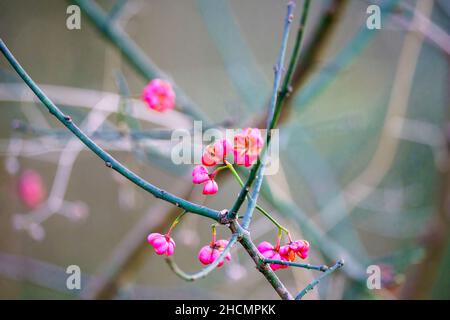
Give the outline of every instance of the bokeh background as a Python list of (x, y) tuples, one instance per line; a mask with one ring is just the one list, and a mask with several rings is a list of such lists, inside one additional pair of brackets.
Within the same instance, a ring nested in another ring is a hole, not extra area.
[[(309, 262), (330, 264), (343, 257), (347, 265), (306, 296), (310, 299), (347, 299), (450, 298), (450, 279), (448, 165), (449, 48), (450, 8), (448, 0), (389, 1), (313, 1), (306, 31), (305, 51), (314, 44), (316, 31), (330, 7), (336, 11), (322, 48), (307, 60), (309, 71), (295, 89), (280, 131), (280, 172), (268, 178), (271, 191), (263, 192), (261, 202), (297, 236), (311, 242)], [(233, 260), (206, 278), (189, 284), (178, 278), (145, 242), (145, 232), (164, 232), (177, 212), (113, 173), (87, 149), (81, 146), (44, 110), (2, 56), (0, 66), (0, 299), (44, 299), (109, 298), (168, 299), (276, 299), (277, 295), (255, 268), (247, 255), (238, 245), (232, 250)], [(114, 22), (189, 96), (214, 123), (229, 122), (232, 128), (242, 127), (263, 115), (270, 95), (273, 69), (280, 44), (286, 1), (278, 0), (153, 0), (105, 1), (96, 2), (105, 12), (123, 4), (122, 11)], [(49, 0), (1, 0), (0, 5), (0, 36), (31, 76), (57, 104), (90, 132), (124, 130), (122, 105), (128, 103), (143, 129), (191, 127), (193, 120), (178, 111), (160, 115), (145, 108), (138, 98), (146, 80), (134, 69), (112, 43), (105, 39), (82, 11), (80, 31), (66, 29), (68, 1)], [(174, 166), (169, 160), (170, 144), (165, 140), (98, 137), (98, 142), (120, 160), (154, 184), (177, 194), (219, 209), (230, 207), (239, 188), (229, 176), (220, 180), (220, 194), (204, 199), (198, 186), (193, 189), (189, 180), (191, 165)], [(199, 248), (209, 241), (211, 221), (189, 214), (175, 231), (177, 262), (190, 272), (202, 268), (196, 257)], [(26, 208), (16, 191), (21, 175), (30, 168), (41, 175), (48, 199), (35, 209)], [(296, 293), (319, 274), (312, 271), (291, 268), (277, 272), (291, 291)], [(256, 216), (251, 228), (255, 241), (275, 241), (276, 231), (268, 221)], [(66, 267), (77, 264), (83, 272), (82, 289), (71, 291), (66, 288)], [(382, 6), (382, 30), (367, 30), (366, 24), (368, 4)], [(382, 290), (368, 290), (366, 267), (377, 264), (382, 270)], [(294, 28), (298, 23), (303, 1), (298, 0)], [(125, 81), (132, 99), (123, 99)], [(221, 237), (229, 237), (227, 229), (218, 229)], [(291, 34), (288, 51), (292, 48), (295, 31)]]

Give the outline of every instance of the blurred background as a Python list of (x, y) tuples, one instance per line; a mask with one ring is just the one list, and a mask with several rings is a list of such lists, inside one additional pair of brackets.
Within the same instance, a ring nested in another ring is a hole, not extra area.
[[(450, 2), (443, 0), (347, 0), (312, 1), (300, 63), (280, 126), (280, 169), (277, 175), (268, 177), (259, 201), (297, 237), (306, 239), (312, 244), (308, 262), (332, 264), (343, 257), (347, 264), (304, 298), (311, 299), (450, 299), (449, 201), (449, 143), (448, 108), (449, 104)], [(240, 187), (225, 173), (219, 180), (220, 192), (206, 199), (190, 181), (191, 165), (174, 165), (170, 160), (171, 141), (162, 136), (135, 138), (128, 133), (139, 130), (155, 134), (192, 126), (192, 117), (178, 110), (160, 114), (148, 109), (138, 98), (149, 78), (145, 71), (130, 62), (128, 54), (117, 49), (128, 45), (146, 56), (143, 62), (155, 65), (189, 97), (211, 125), (234, 128), (261, 123), (270, 97), (273, 68), (279, 49), (287, 0), (212, 1), (208, 0), (128, 0), (76, 1), (81, 8), (81, 30), (66, 28), (68, 1), (48, 0), (0, 0), (0, 36), (25, 69), (57, 105), (114, 156), (149, 181), (180, 196), (220, 210), (231, 206)], [(278, 297), (239, 244), (232, 251), (233, 260), (200, 281), (188, 283), (178, 278), (144, 240), (149, 232), (165, 232), (178, 212), (116, 174), (71, 135), (44, 109), (2, 56), (0, 70), (0, 299), (71, 299), (84, 298), (129, 299), (274, 299)], [(210, 241), (210, 220), (188, 214), (173, 234), (178, 246), (174, 257), (184, 270), (192, 273), (202, 267), (196, 258), (198, 249)], [(291, 268), (276, 272), (294, 294), (319, 275), (314, 271)], [(250, 229), (255, 241), (275, 241), (276, 231), (268, 221), (256, 213)], [(81, 291), (66, 289), (66, 267), (78, 264), (82, 273)], [(366, 25), (368, 5), (381, 6), (381, 30), (369, 30)], [(370, 290), (366, 283), (370, 264), (381, 267), (382, 289)], [(298, 0), (287, 53), (292, 49), (303, 2)], [(107, 25), (91, 20), (92, 12), (102, 13)], [(22, 192), (39, 189), (35, 198), (24, 201)], [(219, 228), (220, 239), (230, 237), (227, 228)], [(112, 41), (108, 29), (120, 37)]]

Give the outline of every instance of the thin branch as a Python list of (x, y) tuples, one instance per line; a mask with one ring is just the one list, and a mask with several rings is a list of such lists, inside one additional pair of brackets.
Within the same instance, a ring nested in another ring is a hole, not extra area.
[(276, 264), (289, 266), (302, 268), (311, 270), (315, 270), (324, 272), (328, 270), (329, 268), (328, 266), (324, 265), (316, 265), (297, 263), (288, 261), (269, 259), (264, 259), (264, 263), (269, 264)]
[(298, 68), (300, 56), (301, 49), (304, 36), (304, 32), (306, 25), (307, 20), (309, 13), (310, 4), (310, 0), (305, 0), (295, 42), (288, 68), (284, 79), (282, 88), (278, 94), (277, 104), (275, 108), (275, 114), (271, 122), (268, 126), (273, 128), (279, 119), (280, 113), (282, 109), (281, 107), (286, 97), (292, 91), (291, 84), (294, 73)]
[(123, 165), (100, 147), (75, 125), (71, 118), (63, 113), (46, 95), (35, 83), (18, 62), (2, 40), (0, 38), (0, 50), (4, 55), (12, 66), (24, 81), (36, 95), (49, 111), (90, 149), (105, 162), (106, 166), (113, 169), (138, 186), (152, 194), (157, 198), (164, 200), (182, 208), (189, 212), (197, 214), (219, 221), (221, 216), (221, 212), (207, 207), (201, 206), (178, 197), (168, 192), (157, 187), (143, 179)]
[(275, 127), (282, 104), (279, 100), (283, 100), (281, 94), (285, 89), (287, 91), (291, 76), (298, 60), (298, 54), (303, 36), (303, 31), (304, 23), (308, 14), (310, 0), (306, 0), (298, 34), (300, 34), (297, 39), (289, 66), (281, 92), (279, 92), (280, 88), (284, 65), (284, 59), (286, 55), (287, 41), (288, 40), (290, 27), (293, 19), (293, 13), (295, 6), (295, 2), (289, 2), (288, 6), (288, 10), (284, 26), (283, 37), (277, 63), (275, 66), (275, 76), (269, 110), (269, 114), (267, 118), (267, 128), (266, 145), (261, 156), (260, 157), (256, 166), (259, 166), (256, 171), (256, 179), (251, 198), (248, 202), (247, 208), (242, 222), (242, 226), (245, 230), (249, 227), (254, 209), (255, 209), (264, 176), (265, 162), (272, 134), (271, 130)]
[(316, 286), (320, 283), (320, 281), (344, 265), (344, 261), (340, 259), (335, 265), (331, 267), (327, 270), (319, 277), (312, 282), (301, 291), (295, 298), (295, 300), (299, 300), (301, 299), (310, 291)]
[[(241, 190), (235, 202), (229, 212), (228, 217), (230, 220), (235, 218), (239, 209), (242, 205), (251, 187), (257, 176), (262, 177), (263, 169), (261, 172), (259, 168), (263, 167), (262, 163), (265, 159), (266, 151), (270, 145), (271, 137), (271, 130), (276, 126), (278, 110), (281, 108), (284, 98), (283, 96), (279, 97), (279, 92), (288, 92), (289, 82), (289, 78), (286, 82), (286, 78), (280, 91), (280, 86), (283, 70), (288, 36), (293, 18), (293, 14), (295, 6), (294, 2), (290, 1), (288, 5), (281, 45), (280, 50), (276, 64), (274, 68), (274, 80), (273, 89), (267, 120), (267, 127), (266, 142), (262, 154), (258, 159), (257, 163), (253, 167), (247, 180), (244, 186)], [(256, 204), (257, 196), (257, 191), (252, 197), (253, 201), (249, 201), (249, 204), (246, 215), (249, 218), (244, 218), (243, 225), (245, 229), (251, 221), (251, 214)], [(289, 69), (294, 68), (297, 62), (292, 62), (298, 52), (294, 52), (289, 63)], [(309, 0), (305, 2), (305, 6), (306, 12), (309, 7)], [(259, 186), (254, 188), (259, 189), (262, 179), (260, 177)], [(288, 70), (287, 75), (293, 74), (291, 70)], [(302, 36), (297, 37), (297, 41), (301, 41)], [(300, 44), (294, 46), (300, 49)]]
[[(279, 121), (283, 122), (287, 117), (292, 108), (294, 100), (295, 94), (301, 88), (312, 73), (316, 65), (316, 61), (320, 60), (329, 42), (328, 40), (335, 34), (336, 26), (340, 19), (339, 19), (344, 11), (349, 0), (333, 0), (327, 8), (311, 38), (311, 42), (307, 44), (305, 50), (299, 55), (301, 59), (302, 63), (297, 65), (290, 81), (292, 93), (287, 95), (285, 104), (279, 116)], [(300, 38), (298, 34), (296, 38)]]

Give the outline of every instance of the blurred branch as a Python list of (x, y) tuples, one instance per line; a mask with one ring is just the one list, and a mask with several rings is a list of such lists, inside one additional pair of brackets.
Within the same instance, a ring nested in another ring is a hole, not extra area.
[[(121, 96), (118, 94), (110, 92), (54, 85), (37, 85), (48, 95), (53, 102), (59, 105), (90, 109), (102, 99), (108, 97), (112, 104), (98, 106), (98, 110), (113, 113), (118, 113), (118, 106)], [(168, 111), (163, 114), (145, 107), (144, 102), (136, 99), (131, 99), (133, 110), (133, 116), (137, 119), (169, 129), (186, 128), (192, 127), (192, 122), (186, 115), (174, 110)], [(37, 97), (28, 88), (24, 83), (0, 83), (0, 100), (5, 101), (34, 102), (38, 101)], [(167, 117), (170, 117), (170, 121), (167, 121)]]
[[(354, 58), (358, 56), (370, 42), (378, 33), (368, 29), (364, 20), (359, 30), (346, 46), (328, 63), (315, 73), (313, 77), (309, 78), (307, 81), (293, 98), (293, 108), (299, 109), (304, 107), (331, 83), (340, 72), (354, 61)], [(381, 11), (384, 13), (386, 19), (394, 12), (397, 5), (400, 0), (385, 0), (380, 6)]]
[[(271, 130), (276, 126), (283, 104), (284, 97), (288, 94), (292, 73), (298, 62), (298, 54), (300, 50), (304, 27), (309, 11), (310, 0), (305, 0), (298, 34), (286, 74), (282, 84), (281, 84), (288, 38), (290, 28), (293, 18), (293, 12), (295, 5), (292, 1), (288, 5), (288, 14), (285, 23), (285, 27), (281, 46), (277, 62), (274, 69), (274, 82), (273, 89), (266, 126), (267, 130), (266, 142), (263, 150), (252, 170), (244, 188), (240, 191), (247, 191), (246, 187), (251, 187), (254, 178), (255, 184), (246, 209), (242, 223), (243, 229), (248, 229), (251, 221), (253, 212), (255, 208), (264, 176), (265, 164), (267, 153), (271, 140), (272, 134)], [(235, 203), (234, 208), (238, 208)], [(252, 172), (255, 175), (252, 177)]]
[(296, 204), (292, 199), (285, 199), (279, 190), (281, 190), (274, 182), (270, 181), (262, 186), (262, 194), (267, 201), (282, 215), (295, 221), (302, 231), (307, 239), (311, 239), (311, 242), (316, 244), (328, 259), (336, 261), (336, 259), (344, 258), (347, 262), (347, 266), (342, 270), (351, 278), (360, 281), (365, 281), (365, 269), (362, 263), (347, 250), (332, 239), (309, 218)]
[[(430, 299), (433, 287), (436, 283), (443, 260), (449, 249), (450, 235), (450, 158), (447, 157), (447, 163), (446, 170), (440, 175), (440, 182), (438, 204), (436, 211), (429, 222), (424, 232), (419, 238), (419, 243), (424, 247), (425, 253), (420, 262), (412, 266), (407, 274), (405, 283), (402, 288), (399, 295), (400, 299)], [(445, 129), (445, 139), (447, 143), (447, 151), (450, 151), (450, 133), (448, 122)], [(447, 102), (450, 97), (448, 95)], [(447, 78), (449, 76), (447, 71)], [(447, 59), (450, 63), (450, 59)]]
[[(89, 283), (83, 293), (82, 298), (87, 299), (111, 299), (115, 297), (120, 288), (144, 262), (148, 251), (148, 244), (144, 240), (148, 234), (155, 230), (162, 230), (166, 228), (179, 212), (178, 208), (170, 206), (167, 203), (159, 202), (155, 205), (151, 205), (148, 211), (126, 234), (113, 251), (109, 259), (104, 265), (103, 269), (95, 280)], [(188, 199), (193, 187), (189, 184), (184, 186), (177, 191)]]
[[(251, 220), (252, 213), (255, 207), (258, 194), (263, 181), (264, 161), (271, 139), (271, 131), (276, 125), (285, 98), (290, 91), (291, 78), (298, 61), (298, 53), (300, 49), (304, 26), (308, 12), (310, 0), (306, 0), (301, 21), (301, 25), (286, 76), (281, 85), (285, 54), (290, 26), (293, 18), (294, 3), (290, 1), (288, 5), (280, 51), (275, 68), (275, 72), (272, 96), (267, 119), (267, 132), (266, 141), (262, 155), (252, 169), (245, 185), (242, 189), (237, 200), (228, 214), (204, 207), (178, 197), (158, 188), (142, 179), (125, 167), (102, 149), (75, 125), (70, 117), (64, 114), (40, 89), (26, 73), (9, 51), (4, 43), (0, 40), (0, 49), (12, 66), (52, 114), (103, 160), (108, 167), (112, 168), (137, 185), (157, 197), (182, 208), (189, 212), (211, 218), (223, 224), (228, 225), (233, 235), (228, 247), (238, 240), (256, 264), (257, 269), (262, 273), (282, 299), (293, 299), (290, 293), (265, 261), (253, 242), (247, 229)], [(92, 2), (78, 0), (76, 3), (86, 5), (84, 10), (88, 9), (88, 13), (97, 25), (107, 36), (112, 37), (114, 41), (125, 41), (125, 51), (121, 43), (116, 43), (125, 54), (137, 54), (126, 50), (134, 51), (135, 49), (126, 38), (120, 38), (121, 34), (114, 31), (110, 25), (101, 23), (101, 10)], [(254, 189), (245, 214), (242, 226), (235, 219), (238, 211), (248, 193), (250, 186), (256, 181)], [(209, 271), (208, 267), (198, 275), (201, 275)], [(117, 261), (131, 261), (129, 257)], [(136, 240), (128, 241), (136, 246)], [(117, 274), (116, 270), (108, 274)], [(212, 265), (211, 270), (216, 266)]]
[[(170, 78), (161, 70), (154, 63), (130, 37), (123, 31), (121, 27), (111, 21), (108, 16), (96, 2), (91, 0), (73, 0), (72, 2), (80, 7), (83, 12), (88, 16), (95, 27), (114, 45), (118, 48), (132, 66), (148, 81), (152, 79), (157, 78), (169, 80)], [(176, 84), (172, 82), (177, 98), (177, 105), (181, 111), (191, 116), (195, 119), (202, 120), (206, 123), (208, 119), (200, 110), (200, 109)]]
[[(395, 131), (402, 131), (403, 122), (398, 123), (398, 119), (403, 119), (406, 113), (408, 106), (416, 68), (423, 42), (423, 35), (417, 35), (409, 31), (405, 38), (396, 72), (385, 118), (378, 145), (374, 153), (370, 162), (364, 170), (346, 186), (343, 192), (349, 212), (367, 197), (382, 180), (392, 165), (399, 145), (399, 139), (392, 134), (393, 129), (392, 125), (394, 120), (396, 125)], [(433, 5), (433, 1), (418, 1), (416, 9), (426, 16), (431, 14)], [(336, 225), (344, 217), (335, 215), (328, 215), (324, 220), (326, 229), (329, 229)], [(421, 23), (419, 18), (416, 14), (410, 24), (413, 28)], [(329, 206), (335, 205), (333, 200)]]
[(116, 0), (115, 4), (113, 6), (108, 14), (108, 18), (111, 22), (111, 23), (119, 17), (123, 11), (125, 7), (128, 2), (128, 0)]
[[(114, 129), (103, 129), (95, 130), (90, 136), (94, 139), (108, 141), (116, 141), (119, 139), (126, 139), (128, 135), (131, 141), (150, 139), (157, 140), (169, 140), (172, 138), (173, 130), (169, 129), (149, 129), (145, 130), (135, 129), (131, 129), (126, 133), (118, 129)], [(13, 124), (13, 129), (20, 132), (31, 134), (35, 136), (43, 136), (47, 137), (49, 136), (61, 139), (66, 139), (71, 137), (71, 133), (64, 129), (54, 128), (50, 128), (50, 129), (38, 127), (20, 120), (15, 120)], [(202, 127), (202, 132), (204, 132), (208, 129), (231, 125), (229, 120), (219, 123), (217, 123), (213, 126)], [(194, 134), (194, 129), (185, 129), (190, 133)]]
[[(64, 200), (64, 196), (70, 179), (73, 166), (79, 154), (83, 149), (83, 145), (80, 140), (73, 136), (64, 147), (59, 157), (56, 173), (50, 193), (46, 201), (40, 206), (32, 211), (25, 214), (16, 214), (13, 219), (15, 228), (20, 229), (26, 229), (35, 240), (41, 240), (44, 236), (44, 230), (41, 225), (47, 219), (57, 212), (64, 213), (64, 208), (69, 206)], [(99, 112), (95, 107), (104, 104), (110, 104), (112, 100), (105, 97), (92, 109), (81, 125), (88, 133), (94, 131), (101, 126), (108, 116), (108, 113)]]
[[(52, 290), (65, 295), (78, 299), (80, 294), (82, 297), (85, 289), (80, 292), (77, 290), (68, 290), (66, 286), (67, 274), (65, 268), (36, 259), (28, 257), (0, 252), (0, 275), (4, 278), (10, 279), (16, 281), (24, 286), (33, 285)], [(187, 296), (193, 299), (218, 299), (223, 298), (218, 292), (208, 291), (204, 291), (197, 288), (191, 288), (187, 289), (178, 287), (174, 289), (169, 289), (161, 287), (136, 285), (129, 285), (126, 289), (118, 291), (118, 298), (145, 299), (181, 299)], [(81, 282), (82, 288), (85, 288), (84, 283), (96, 282), (96, 277), (83, 271), (81, 274)], [(11, 297), (12, 300), (18, 297)]]
[(301, 299), (310, 291), (316, 286), (326, 277), (338, 269), (344, 266), (344, 261), (340, 260), (333, 266), (328, 269), (319, 277), (312, 282), (299, 293), (295, 298), (295, 300), (299, 300)]
[(184, 209), (189, 212), (197, 214), (219, 221), (222, 213), (213, 209), (197, 205), (176, 196), (149, 183), (125, 167), (108, 153), (101, 148), (73, 123), (72, 119), (61, 111), (45, 94), (34, 82), (28, 75), (11, 53), (0, 38), (0, 49), (11, 65), (38, 97), (48, 110), (52, 114), (64, 125), (71, 131), (90, 149), (99, 157), (104, 161), (106, 166), (113, 169), (134, 183), (138, 186), (152, 194), (156, 197), (171, 203)]
[[(236, 90), (250, 110), (257, 113), (261, 107), (267, 100), (266, 93), (270, 94), (270, 83), (261, 69), (249, 45), (248, 41), (245, 37), (235, 16), (230, 1), (225, 1), (197, 0), (196, 3), (200, 14), (202, 18), (211, 40), (215, 45), (223, 61), (225, 69)], [(245, 110), (239, 108), (240, 113)]]

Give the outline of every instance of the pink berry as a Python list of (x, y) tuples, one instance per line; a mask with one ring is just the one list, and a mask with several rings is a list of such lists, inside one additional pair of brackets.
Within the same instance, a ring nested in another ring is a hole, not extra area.
[[(259, 244), (257, 248), (260, 253), (267, 259), (280, 260), (287, 261), (285, 257), (281, 255), (277, 249), (273, 247), (273, 245), (266, 241), (264, 241)], [(275, 271), (275, 270), (287, 268), (288, 267), (287, 265), (283, 265), (277, 264), (271, 263), (273, 264), (270, 264), (271, 269)]]
[[(205, 246), (201, 248), (198, 254), (198, 258), (201, 263), (205, 265), (208, 265), (212, 263), (216, 260), (217, 260), (228, 244), (228, 240), (219, 240), (215, 242)], [(228, 252), (222, 260), (218, 263), (217, 267), (221, 267), (224, 263), (225, 260), (231, 260), (231, 254)]]
[(195, 184), (204, 184), (203, 189), (203, 194), (207, 195), (211, 195), (217, 193), (218, 191), (218, 186), (216, 182), (214, 181), (214, 177), (215, 173), (209, 174), (206, 168), (207, 167), (205, 167), (201, 165), (196, 165), (198, 166), (195, 166), (192, 172), (192, 182)]
[(155, 252), (159, 255), (164, 255), (169, 256), (173, 255), (175, 247), (176, 246), (174, 240), (167, 235), (163, 235), (158, 233), (151, 233), (147, 238), (147, 242), (154, 247)]
[(45, 195), (45, 188), (42, 181), (41, 177), (39, 173), (33, 170), (25, 170), (19, 179), (18, 186), (18, 193), (21, 200), (28, 208), (33, 209), (37, 208), (41, 204), (44, 199)]
[(200, 184), (210, 180), (210, 178), (207, 170), (204, 166), (200, 165), (196, 165), (198, 166), (195, 166), (192, 172), (192, 178), (193, 176), (192, 182), (195, 184)]
[(214, 180), (210, 179), (210, 180), (206, 182), (203, 188), (203, 194), (206, 195), (210, 195), (214, 194), (218, 192), (218, 186), (216, 182)]
[(152, 109), (159, 112), (163, 112), (167, 110), (173, 109), (175, 106), (175, 101), (176, 97), (175, 93), (172, 88), (171, 84), (167, 81), (160, 79), (153, 79), (145, 86), (142, 92), (142, 98), (148, 105)]

